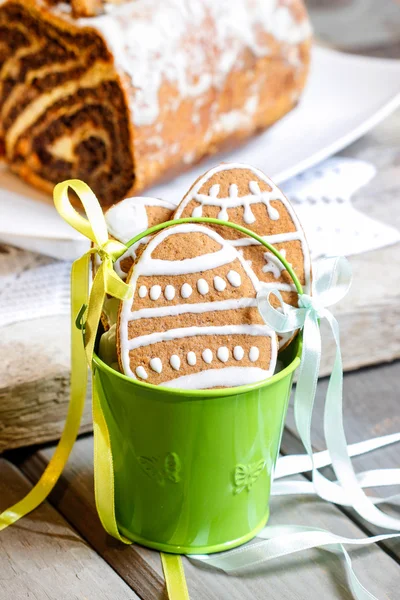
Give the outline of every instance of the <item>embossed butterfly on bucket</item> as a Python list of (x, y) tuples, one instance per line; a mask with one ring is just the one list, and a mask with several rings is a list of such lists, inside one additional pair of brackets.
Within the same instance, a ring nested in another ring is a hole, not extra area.
[(138, 457), (139, 463), (145, 473), (152, 479), (156, 480), (159, 485), (165, 485), (166, 481), (167, 480), (173, 483), (180, 483), (181, 462), (179, 457), (174, 451), (166, 454), (165, 458), (154, 456), (150, 457), (142, 456)]
[(250, 490), (260, 475), (266, 465), (266, 461), (262, 459), (254, 463), (250, 463), (246, 465), (242, 464), (238, 464), (235, 469), (234, 476), (234, 482), (235, 486), (234, 493), (237, 494), (241, 493), (245, 489)]

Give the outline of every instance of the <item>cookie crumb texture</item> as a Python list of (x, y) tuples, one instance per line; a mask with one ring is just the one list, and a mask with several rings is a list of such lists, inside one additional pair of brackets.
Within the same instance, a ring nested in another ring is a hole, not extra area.
[(51, 193), (55, 183), (70, 178), (84, 179), (106, 207), (163, 179), (173, 176), (217, 151), (230, 149), (277, 121), (297, 104), (306, 81), (310, 61), (311, 27), (302, 0), (136, 0), (127, 1), (109, 0), (1, 0), (0, 5), (1, 51), (0, 56), (0, 146), (11, 169), (32, 184)]
[(257, 278), (236, 249), (211, 229), (195, 224), (177, 225), (163, 231), (151, 239), (131, 271), (128, 280), (134, 288), (134, 298), (121, 304), (117, 333), (118, 352), (121, 369), (127, 375), (148, 383), (179, 388), (202, 389), (242, 385), (257, 382), (272, 376), (276, 365), (277, 347), (277, 336), (263, 321), (256, 306)]

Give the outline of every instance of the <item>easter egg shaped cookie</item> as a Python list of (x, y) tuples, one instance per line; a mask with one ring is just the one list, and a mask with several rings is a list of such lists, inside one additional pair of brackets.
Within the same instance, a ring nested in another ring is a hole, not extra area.
[[(132, 197), (119, 202), (106, 211), (105, 216), (108, 232), (110, 237), (122, 243), (126, 243), (139, 234), (154, 226), (171, 219), (176, 206), (171, 203), (160, 199), (148, 197)], [(121, 278), (125, 280), (134, 261), (139, 247), (147, 242), (147, 238), (144, 238), (129, 248), (127, 252), (115, 262), (114, 269)], [(119, 301), (111, 297), (106, 297), (103, 307), (101, 318), (104, 329), (107, 330), (116, 323)], [(101, 261), (96, 254), (92, 262), (94, 275)]]
[[(221, 164), (198, 179), (179, 205), (173, 218), (190, 217), (211, 217), (235, 223), (252, 230), (274, 246), (292, 266), (303, 287), (304, 292), (309, 294), (311, 285), (311, 263), (309, 251), (303, 230), (291, 204), (277, 186), (258, 169), (246, 165), (236, 164)], [(298, 298), (294, 284), (288, 272), (274, 255), (254, 239), (226, 226), (211, 225), (219, 234), (237, 249), (250, 266), (264, 287), (278, 289), (286, 303), (297, 306)], [(286, 346), (291, 336), (280, 336), (280, 347)]]
[(145, 382), (174, 388), (197, 389), (237, 386), (257, 382), (273, 375), (277, 356), (277, 336), (264, 322), (257, 309), (256, 296), (259, 284), (256, 276), (235, 248), (210, 228), (192, 223), (179, 225), (163, 230), (152, 238), (135, 263), (127, 279), (134, 291), (133, 299), (121, 302), (117, 327), (117, 349), (122, 373)]
[[(171, 219), (176, 206), (169, 202), (160, 199), (148, 197), (132, 197), (124, 200), (116, 204), (106, 211), (105, 218), (109, 234), (115, 239), (125, 244), (140, 233), (144, 232), (149, 228)], [(115, 262), (115, 269), (121, 278), (125, 279), (133, 263), (137, 249), (140, 244), (146, 243), (146, 239), (144, 238), (133, 246), (119, 259)]]

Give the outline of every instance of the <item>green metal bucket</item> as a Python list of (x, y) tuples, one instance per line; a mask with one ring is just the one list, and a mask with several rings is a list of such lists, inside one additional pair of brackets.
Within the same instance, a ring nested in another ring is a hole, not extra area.
[(93, 362), (94, 384), (98, 393), (109, 431), (114, 462), (116, 519), (121, 533), (133, 541), (148, 547), (171, 553), (200, 554), (227, 550), (250, 540), (265, 526), (269, 516), (269, 499), (272, 476), (278, 454), (294, 372), (300, 362), (300, 340), (299, 336), (280, 356), (285, 368), (270, 379), (259, 383), (240, 387), (197, 391), (177, 390), (155, 386), (133, 380), (115, 371), (95, 356)]

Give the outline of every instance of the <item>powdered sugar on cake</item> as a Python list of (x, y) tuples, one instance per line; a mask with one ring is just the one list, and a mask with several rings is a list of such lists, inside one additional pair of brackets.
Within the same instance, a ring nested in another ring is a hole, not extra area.
[[(79, 20), (81, 25), (96, 28), (103, 36), (114, 55), (116, 64), (129, 78), (135, 91), (133, 115), (135, 125), (142, 126), (154, 124), (160, 114), (159, 95), (162, 84), (167, 81), (177, 86), (181, 99), (200, 96), (213, 87), (218, 88), (224, 83), (226, 75), (232, 70), (245, 47), (258, 57), (267, 56), (271, 49), (259, 32), (267, 32), (277, 40), (292, 47), (310, 38), (311, 28), (308, 19), (297, 20), (291, 8), (292, 1), (272, 0), (254, 2), (247, 0), (178, 0), (163, 3), (158, 0), (134, 0), (120, 5), (107, 5), (105, 14), (98, 17)], [(244, 118), (246, 113), (234, 115), (228, 112), (221, 116), (215, 127), (237, 129), (236, 121)], [(254, 113), (258, 104), (258, 97), (253, 95), (246, 111)], [(214, 54), (217, 48), (218, 63), (215, 69), (210, 70), (210, 55)], [(162, 36), (155, 36), (154, 31), (163, 32)], [(228, 119), (235, 122), (229, 126)], [(199, 26), (193, 29), (193, 23)], [(208, 43), (211, 36), (213, 43)]]

